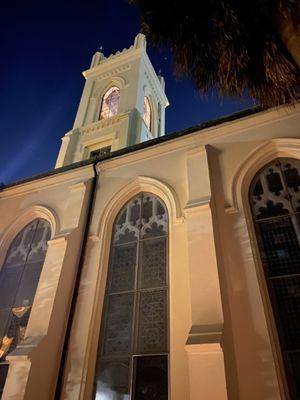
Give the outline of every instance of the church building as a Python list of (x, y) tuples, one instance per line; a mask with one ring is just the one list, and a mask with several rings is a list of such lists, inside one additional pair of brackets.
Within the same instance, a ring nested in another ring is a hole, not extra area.
[(163, 77), (157, 75), (147, 55), (145, 35), (138, 34), (132, 46), (106, 58), (102, 53), (95, 53), (89, 69), (83, 72), (85, 83), (73, 128), (63, 137), (55, 168), (48, 172), (4, 186), (0, 193), (0, 399), (7, 400), (300, 400), (300, 105), (264, 110), (258, 107), (189, 128), (171, 135), (165, 135), (165, 110), (168, 104)]

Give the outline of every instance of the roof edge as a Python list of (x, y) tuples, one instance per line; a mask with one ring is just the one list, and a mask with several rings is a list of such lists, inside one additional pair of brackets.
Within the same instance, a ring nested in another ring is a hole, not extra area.
[(100, 157), (95, 157), (55, 169), (34, 175), (33, 176), (2, 185), (0, 189), (2, 191), (6, 189), (30, 182), (36, 180), (51, 176), (81, 167), (98, 163), (102, 161), (118, 157), (136, 151), (156, 145), (177, 138), (190, 134), (194, 132), (203, 130), (207, 128), (217, 126), (229, 122), (237, 120), (241, 118), (250, 116), (268, 110), (260, 106), (256, 106), (231, 114), (212, 120), (207, 121), (182, 130), (173, 132), (160, 137), (155, 138), (145, 142), (137, 144), (112, 152), (108, 155)]

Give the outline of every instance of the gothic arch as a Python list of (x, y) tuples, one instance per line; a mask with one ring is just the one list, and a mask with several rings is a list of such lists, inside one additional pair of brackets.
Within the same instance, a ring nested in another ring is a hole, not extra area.
[[(102, 306), (109, 261), (111, 235), (115, 219), (122, 208), (127, 202), (140, 192), (145, 192), (153, 194), (160, 198), (166, 206), (169, 217), (169, 273), (171, 273), (171, 268), (172, 262), (171, 258), (172, 236), (172, 226), (183, 223), (184, 219), (178, 198), (174, 190), (167, 184), (159, 180), (153, 178), (142, 176), (134, 178), (125, 185), (119, 190), (115, 194), (108, 202), (103, 212), (97, 227), (96, 235), (90, 236), (91, 247), (95, 245), (100, 247), (99, 252), (100, 256), (98, 261), (100, 266), (97, 278), (96, 287), (95, 291), (96, 295), (93, 302), (93, 308), (91, 322), (89, 329), (89, 341), (85, 359), (85, 364), (83, 368), (83, 374), (88, 374), (89, 378), (84, 377), (89, 382), (93, 373), (89, 367), (95, 358), (95, 353), (93, 350), (93, 345), (98, 342), (99, 337), (100, 323), (99, 317), (102, 313)], [(91, 387), (88, 384), (85, 390), (90, 396)]]
[(161, 198), (156, 195), (140, 191), (121, 206), (113, 222), (112, 235), (106, 238), (109, 242), (109, 261), (108, 265), (99, 266), (108, 271), (100, 278), (106, 287), (104, 304), (102, 308), (100, 334), (98, 346), (98, 357), (94, 381), (96, 398), (104, 396), (109, 387), (113, 393), (120, 391), (115, 386), (115, 380), (109, 378), (112, 369), (115, 368), (118, 384), (122, 386), (122, 393), (130, 393), (130, 388), (141, 395), (147, 384), (150, 388), (152, 384), (141, 383), (139, 379), (132, 376), (131, 383), (126, 382), (126, 376), (130, 376), (131, 367), (135, 369), (138, 376), (149, 365), (157, 371), (158, 376), (155, 388), (160, 394), (159, 398), (167, 398), (168, 374), (169, 335), (168, 298), (169, 289), (168, 268), (168, 243), (169, 219), (167, 209)]
[(20, 212), (10, 224), (8, 228), (5, 230), (0, 239), (0, 267), (3, 263), (7, 252), (10, 245), (18, 233), (29, 223), (35, 219), (40, 218), (44, 219), (50, 223), (51, 231), (51, 240), (58, 234), (60, 229), (58, 216), (56, 214), (53, 210), (45, 206), (39, 205), (35, 205), (28, 208), (24, 211)]
[(111, 229), (113, 222), (122, 206), (134, 196), (140, 192), (149, 192), (161, 198), (166, 205), (169, 215), (170, 223), (177, 224), (182, 222), (183, 217), (179, 201), (175, 192), (169, 185), (159, 180), (153, 178), (142, 176), (140, 176), (133, 179), (125, 185), (113, 196), (104, 210), (97, 229), (97, 237), (105, 237)]
[(158, 134), (158, 128), (157, 124), (158, 120), (158, 113), (157, 106), (154, 100), (154, 97), (150, 89), (146, 84), (143, 88), (145, 90), (143, 91), (144, 97), (147, 97), (149, 101), (151, 112), (151, 125), (150, 123), (151, 128), (151, 132), (155, 138)]
[(280, 392), (284, 398), (288, 390), (284, 370), (284, 365), (280, 348), (279, 340), (268, 289), (260, 254), (249, 199), (249, 191), (253, 180), (259, 172), (276, 158), (290, 158), (299, 159), (300, 139), (292, 138), (280, 138), (270, 140), (255, 148), (241, 164), (234, 176), (231, 187), (232, 205), (225, 210), (230, 213), (239, 213), (245, 224), (246, 222), (249, 239), (255, 272), (259, 287), (264, 310), (264, 315), (266, 320), (274, 361), (276, 368)]
[(292, 138), (279, 138), (277, 139), (273, 139), (253, 149), (245, 160), (240, 165), (232, 180), (231, 190), (232, 206), (227, 208), (227, 211), (234, 212), (243, 211), (250, 216), (249, 211), (245, 208), (245, 204), (247, 204), (248, 198), (248, 191), (252, 180), (257, 172), (258, 171), (274, 159), (282, 157), (289, 158), (299, 158), (300, 150), (300, 139)]
[(105, 83), (104, 87), (101, 86), (97, 87), (98, 86), (96, 83), (96, 87), (94, 92), (92, 98), (94, 99), (95, 103), (95, 109), (93, 118), (93, 122), (98, 121), (100, 115), (102, 104), (103, 99), (105, 95), (110, 88), (114, 86), (118, 87), (119, 91), (120, 91), (119, 104), (119, 109), (121, 102), (123, 89), (127, 86), (127, 84), (126, 80), (122, 77), (112, 77), (106, 85)]
[[(120, 90), (120, 91), (128, 85), (128, 83), (123, 77), (119, 76), (114, 76), (109, 79), (109, 81), (102, 87), (95, 88), (94, 97), (101, 97), (101, 99), (106, 92), (111, 86), (118, 86)], [(97, 83), (99, 80), (100, 79), (97, 79)]]

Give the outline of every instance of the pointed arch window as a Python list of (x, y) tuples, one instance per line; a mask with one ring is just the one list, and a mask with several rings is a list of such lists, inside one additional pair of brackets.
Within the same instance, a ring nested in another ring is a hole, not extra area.
[(168, 396), (168, 282), (167, 263), (168, 219), (166, 207), (160, 199), (150, 193), (141, 193), (126, 204), (120, 212), (114, 223), (109, 266), (102, 320), (95, 379), (95, 399), (113, 400), (117, 399), (122, 400), (137, 399), (150, 400), (156, 399), (167, 400)]
[(5, 357), (15, 349), (24, 336), (35, 294), (45, 257), (47, 248), (47, 243), (51, 235), (50, 225), (46, 220), (40, 219), (36, 219), (26, 226), (15, 238), (10, 246), (3, 264), (0, 271), (0, 399), (3, 390), (8, 369), (8, 362)]
[(104, 119), (117, 115), (118, 113), (120, 94), (120, 89), (116, 86), (112, 86), (104, 95), (102, 101), (100, 115), (100, 119)]
[(149, 99), (146, 95), (144, 98), (143, 111), (143, 119), (145, 123), (145, 124), (149, 131), (151, 131), (151, 119), (152, 117), (151, 112), (151, 108)]
[(281, 158), (275, 160), (258, 173), (252, 183), (250, 190), (250, 200), (259, 249), (275, 321), (277, 328), (291, 399), (300, 399), (300, 393), (300, 160)]

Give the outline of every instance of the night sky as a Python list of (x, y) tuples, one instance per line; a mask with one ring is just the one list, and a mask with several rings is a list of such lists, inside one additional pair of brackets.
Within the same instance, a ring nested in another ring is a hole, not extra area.
[[(71, 129), (74, 120), (84, 83), (81, 72), (89, 67), (92, 55), (102, 45), (102, 50), (106, 56), (133, 44), (134, 37), (139, 31), (139, 17), (137, 9), (123, 0), (73, 1), (17, 1), (11, 0), (2, 4), (0, 17), (1, 71), (1, 90), (0, 95), (1, 137), (0, 182), (7, 183), (52, 169), (58, 153), (62, 136)], [(193, 125), (247, 108), (254, 104), (250, 99), (220, 99), (212, 94), (204, 98), (196, 93), (192, 83), (187, 79), (175, 79), (172, 72), (172, 58), (167, 49), (153, 49), (148, 44), (148, 53), (156, 71), (161, 70), (166, 82), (166, 92), (170, 105), (166, 111), (166, 132), (171, 133)]]

